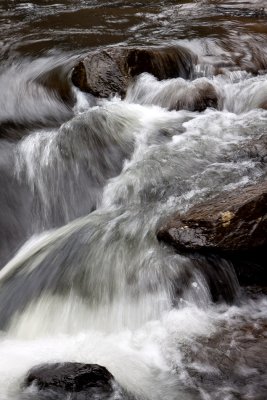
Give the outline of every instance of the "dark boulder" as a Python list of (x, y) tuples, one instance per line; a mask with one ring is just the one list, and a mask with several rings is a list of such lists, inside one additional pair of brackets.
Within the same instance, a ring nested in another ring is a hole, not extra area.
[(65, 394), (81, 393), (79, 398), (83, 399), (82, 392), (86, 393), (86, 398), (94, 399), (95, 398), (107, 399), (114, 394), (116, 384), (113, 375), (104, 367), (94, 364), (87, 364), (66, 362), (68, 363), (64, 363), (44, 364), (37, 366), (30, 370), (24, 382), (24, 386), (28, 387), (33, 384), (42, 392), (48, 392), (50, 396), (53, 391), (56, 397), (61, 399), (60, 394)]
[(180, 251), (185, 252), (198, 252), (206, 254), (217, 254), (232, 261), (236, 270), (240, 282), (246, 284), (263, 284), (267, 279), (267, 271), (265, 267), (265, 263), (267, 252), (267, 181), (259, 184), (254, 185), (238, 190), (233, 193), (225, 193), (213, 199), (194, 206), (189, 211), (182, 215), (176, 215), (163, 227), (158, 231), (158, 239), (166, 242), (172, 245)]
[(92, 94), (98, 97), (106, 98), (112, 95), (118, 94), (124, 98), (128, 86), (132, 78), (144, 72), (150, 73), (160, 80), (171, 78), (180, 77), (187, 79), (191, 76), (193, 63), (197, 63), (197, 57), (188, 49), (181, 47), (151, 48), (136, 48), (118, 47), (90, 53), (74, 67), (72, 74), (72, 83), (81, 90)]

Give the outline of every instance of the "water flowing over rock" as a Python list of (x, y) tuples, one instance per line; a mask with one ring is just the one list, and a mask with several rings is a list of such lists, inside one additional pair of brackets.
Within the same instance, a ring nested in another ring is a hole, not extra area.
[[(26, 387), (33, 385), (41, 392), (34, 393), (34, 396), (39, 395), (43, 398), (51, 399), (53, 395), (57, 398), (66, 398), (63, 396), (68, 396), (72, 399), (72, 394), (79, 394), (79, 399), (88, 399), (90, 395), (90, 399), (108, 399), (113, 398), (117, 385), (112, 374), (104, 367), (94, 364), (87, 364), (66, 362), (68, 363), (43, 364), (35, 367), (30, 370), (26, 378), (24, 383)], [(116, 398), (120, 399), (121, 398), (119, 390)]]
[(36, 133), (35, 140), (26, 138), (18, 144), (4, 142), (0, 142), (0, 179), (1, 187), (7, 189), (0, 192), (1, 207), (0, 214), (0, 231), (1, 235), (0, 250), (0, 269), (15, 252), (23, 242), (35, 232), (54, 227), (62, 226), (69, 221), (88, 213), (96, 208), (97, 204), (101, 201), (102, 191), (107, 180), (119, 174), (123, 166), (125, 159), (129, 159), (134, 149), (134, 136), (128, 131), (136, 119), (133, 112), (124, 116), (120, 105), (114, 105), (111, 112), (108, 108), (95, 108), (86, 113), (77, 116), (61, 126), (58, 131)]
[(220, 101), (220, 97), (215, 88), (208, 80), (204, 78), (191, 81), (185, 80), (181, 78), (171, 79), (159, 81), (154, 77), (148, 74), (142, 74), (136, 82), (128, 88), (126, 96), (126, 101), (146, 105), (144, 104), (157, 105), (166, 108), (171, 111), (174, 110), (184, 110), (201, 112), (208, 108), (218, 108)]
[[(214, 400), (231, 399), (250, 399), (264, 400), (266, 396), (267, 386), (267, 380), (266, 359), (267, 353), (266, 320), (259, 318), (254, 324), (244, 321), (240, 324), (234, 323), (232, 325), (221, 323), (220, 328), (216, 335), (212, 335), (208, 338), (201, 338), (188, 349), (183, 360), (185, 365), (186, 370), (195, 387), (198, 388), (198, 382), (201, 381), (204, 389)], [(202, 347), (206, 348), (204, 352), (200, 351)], [(222, 382), (227, 382), (227, 385), (222, 385)], [(251, 394), (247, 397), (247, 393)]]
[(150, 73), (160, 80), (171, 78), (180, 77), (188, 79), (192, 71), (192, 65), (197, 62), (197, 57), (189, 50), (183, 47), (149, 48), (127, 48), (117, 47), (95, 52), (89, 54), (75, 66), (72, 75), (72, 82), (83, 91), (91, 93), (95, 96), (105, 98), (117, 94), (124, 97), (128, 86), (134, 77), (144, 72)]
[[(42, 1), (26, 2), (15, 0), (0, 2), (0, 89), (0, 325), (0, 400), (267, 400), (267, 354), (266, 205), (266, 188), (262, 182), (267, 180), (267, 48), (266, 11), (261, 0), (179, 0), (140, 0)], [(190, 230), (195, 250), (180, 250), (157, 239), (157, 232), (172, 214)], [(190, 227), (181, 219), (193, 210), (199, 226)]]
[(0, 139), (6, 139), (13, 142), (19, 140), (24, 136), (37, 129), (58, 127), (73, 116), (73, 107), (76, 101), (69, 74), (73, 61), (69, 57), (67, 63), (63, 56), (59, 61), (56, 57), (51, 56), (48, 61), (45, 57), (35, 60), (19, 61), (15, 61), (5, 69), (0, 71), (0, 85), (5, 97), (0, 99)]
[(267, 139), (264, 135), (260, 135), (260, 137), (259, 138), (250, 140), (248, 144), (246, 141), (238, 146), (237, 147), (234, 157), (235, 160), (240, 159), (245, 159), (248, 157), (258, 162), (258, 163), (265, 164), (267, 161)]
[[(241, 256), (244, 272), (246, 270), (244, 263), (248, 264), (247, 267), (253, 263), (253, 259), (258, 255), (259, 260), (254, 260), (254, 264), (258, 265), (264, 260), (266, 255), (267, 234), (267, 182), (263, 182), (258, 184), (246, 187), (233, 193), (225, 193), (211, 200), (196, 205), (184, 214), (174, 216), (166, 226), (161, 228), (158, 233), (158, 239), (174, 245), (179, 251), (194, 252), (206, 252), (211, 251), (232, 258), (237, 263)], [(267, 279), (267, 273), (266, 268), (260, 268), (255, 279), (260, 282), (262, 278)], [(239, 273), (242, 273), (239, 267)]]

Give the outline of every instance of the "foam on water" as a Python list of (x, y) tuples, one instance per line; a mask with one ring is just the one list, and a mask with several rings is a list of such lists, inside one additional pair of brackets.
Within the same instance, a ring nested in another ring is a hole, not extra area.
[[(1, 362), (5, 367), (1, 372), (1, 399), (17, 399), (20, 386), (24, 375), (32, 366), (45, 362), (57, 362), (72, 361), (105, 365), (121, 385), (139, 398), (146, 399), (203, 399), (210, 398), (208, 392), (204, 389), (198, 396), (194, 381), (190, 375), (190, 369), (205, 373), (215, 372), (220, 378), (222, 372), (214, 370), (214, 366), (206, 364), (198, 364), (197, 355), (192, 364), (185, 356), (195, 343), (209, 337), (211, 344), (218, 331), (226, 324), (236, 342), (234, 346), (239, 346), (238, 337), (234, 335), (238, 326), (242, 326), (244, 320), (252, 325), (266, 317), (266, 300), (261, 300), (239, 307), (226, 308), (222, 307), (206, 310), (202, 310), (192, 304), (180, 309), (163, 313), (159, 320), (152, 320), (136, 330), (125, 330), (115, 333), (107, 333), (93, 329), (87, 330), (74, 335), (53, 335), (33, 340), (5, 337), (1, 338), (0, 354)], [(249, 370), (249, 364), (243, 374), (255, 375), (255, 370)], [(219, 356), (215, 341), (213, 351), (215, 358)], [(223, 395), (218, 386), (214, 393), (221, 395)], [(243, 368), (243, 360), (239, 359), (239, 367)], [(27, 329), (31, 329), (30, 321)], [(228, 388), (230, 394), (232, 389)]]
[[(211, 334), (213, 328), (212, 317), (198, 309), (189, 307), (180, 312), (173, 311), (162, 316), (162, 320), (152, 320), (140, 329), (135, 331), (126, 330), (115, 334), (106, 334), (100, 331), (92, 330), (72, 336), (56, 336), (30, 341), (15, 339), (2, 338), (1, 359), (6, 367), (5, 373), (1, 375), (1, 387), (7, 386), (6, 396), (11, 389), (16, 393), (13, 386), (14, 382), (18, 385), (19, 377), (23, 376), (30, 367), (41, 362), (66, 361), (71, 361), (95, 363), (106, 366), (116, 378), (121, 385), (141, 397), (160, 399), (165, 392), (166, 399), (175, 398), (172, 390), (177, 390), (177, 385), (173, 376), (168, 376), (173, 367), (167, 361), (178, 342), (183, 343), (195, 336)], [(181, 363), (181, 356), (177, 351), (175, 365)], [(153, 395), (150, 394), (153, 388)]]

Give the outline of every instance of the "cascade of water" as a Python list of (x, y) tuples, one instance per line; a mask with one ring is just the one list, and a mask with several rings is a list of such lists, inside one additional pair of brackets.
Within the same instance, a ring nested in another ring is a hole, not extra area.
[[(96, 211), (61, 228), (27, 243), (0, 273), (0, 318), (2, 327), (8, 328), (9, 335), (28, 338), (60, 333), (75, 334), (92, 328), (112, 335), (125, 329), (139, 329), (150, 321), (158, 321), (175, 306), (179, 309), (197, 304), (205, 309), (211, 303), (210, 288), (204, 271), (188, 258), (177, 254), (157, 242), (155, 233), (165, 216), (176, 210), (185, 210), (201, 200), (251, 181), (266, 173), (266, 167), (248, 156), (232, 161), (237, 147), (251, 138), (257, 139), (266, 129), (267, 111), (253, 108), (239, 115), (228, 111), (231, 97), (223, 96), (222, 111), (209, 109), (204, 113), (185, 111), (168, 111), (156, 106), (132, 104), (130, 93), (127, 102), (115, 101), (100, 104), (63, 125), (58, 132), (38, 132), (25, 138), (15, 150), (17, 178), (26, 180), (38, 200), (38, 207), (33, 209), (35, 222), (38, 216), (41, 227), (57, 225), (61, 224), (75, 217), (75, 204), (85, 213), (97, 206)], [(220, 94), (228, 86), (232, 85), (233, 93), (236, 85), (246, 85), (219, 78), (213, 83)], [(230, 269), (223, 279), (228, 279), (227, 286), (233, 294), (236, 290), (235, 276)], [(143, 85), (142, 77), (136, 83), (147, 97), (152, 90)], [(249, 95), (254, 96), (254, 82), (245, 86)], [(211, 280), (216, 280), (216, 269), (220, 266), (219, 259)], [(129, 382), (120, 381), (133, 390)], [(211, 329), (208, 314), (207, 329)], [(239, 102), (244, 103), (241, 94)], [(174, 396), (171, 389), (170, 400)], [(221, 266), (226, 271), (228, 266)]]
[[(72, 361), (104, 365), (115, 377), (118, 383), (132, 395), (131, 400), (236, 400), (264, 399), (266, 370), (260, 360), (265, 347), (266, 298), (243, 300), (232, 264), (216, 257), (182, 255), (157, 240), (157, 231), (173, 213), (186, 211), (196, 204), (266, 178), (266, 160), (249, 150), (255, 142), (263, 154), (267, 132), (266, 58), (259, 46), (264, 47), (264, 34), (244, 37), (242, 49), (237, 48), (237, 38), (233, 35), (227, 40), (215, 38), (171, 40), (172, 46), (181, 42), (199, 56), (190, 81), (180, 78), (159, 81), (147, 72), (138, 76), (129, 87), (124, 100), (117, 98), (99, 100), (72, 88), (68, 78), (76, 56), (54, 54), (21, 61), (10, 62), (20, 44), (13, 45), (9, 61), (1, 65), (0, 86), (8, 95), (0, 99), (0, 225), (1, 234), (0, 251), (0, 400), (64, 400), (53, 393), (40, 394), (34, 387), (24, 390), (21, 385), (27, 370), (42, 362)], [(197, 3), (164, 1), (155, 15), (154, 2), (142, 3), (143, 13), (137, 13), (133, 5), (128, 4), (125, 16), (116, 4), (82, 1), (79, 10), (90, 15), (93, 8), (100, 27), (104, 7), (109, 7), (109, 33), (116, 35), (111, 26), (115, 19), (122, 25), (133, 18), (135, 22), (129, 29), (136, 41), (147, 31), (153, 43), (169, 41), (174, 32), (180, 32), (188, 15), (197, 17), (201, 6)], [(13, 15), (28, 15), (29, 20), (35, 20), (31, 10), (38, 8), (40, 15), (52, 15), (50, 0), (40, 4), (30, 3), (18, 4)], [(203, 1), (202, 21), (195, 29), (203, 29), (210, 14), (224, 21), (225, 8), (217, 2)], [(252, 15), (254, 7), (230, 4), (227, 10), (232, 19)], [(77, 7), (70, 1), (58, 5), (58, 13), (73, 13)], [(170, 33), (166, 26), (166, 20), (173, 22), (174, 31)], [(9, 8), (1, 5), (4, 13), (11, 18)], [(118, 391), (111, 399), (122, 398)], [(123, 43), (132, 44), (130, 37)], [(245, 361), (241, 351), (247, 351)], [(239, 303), (227, 304), (238, 299)]]

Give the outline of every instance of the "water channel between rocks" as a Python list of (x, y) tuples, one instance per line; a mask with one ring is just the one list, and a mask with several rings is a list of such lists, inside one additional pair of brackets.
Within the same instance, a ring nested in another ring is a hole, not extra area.
[[(72, 362), (100, 364), (109, 370), (125, 393), (115, 388), (109, 399), (167, 400), (267, 400), (267, 298), (260, 290), (252, 295), (240, 286), (232, 264), (223, 258), (205, 255), (190, 257), (157, 240), (157, 232), (174, 213), (184, 213), (197, 204), (266, 180), (267, 170), (267, 4), (263, 1), (129, 1), (43, 0), (27, 2), (1, 0), (0, 8), (0, 205), (0, 400), (82, 400), (88, 398), (56, 394), (52, 391), (42, 394), (34, 387), (25, 389), (22, 384), (29, 369), (41, 363)], [(73, 68), (88, 52), (119, 47), (182, 47), (195, 54), (195, 61), (188, 79), (177, 77), (160, 81), (149, 73), (142, 73), (132, 80), (123, 99), (118, 95), (105, 99), (98, 99), (72, 85), (70, 77)], [(207, 95), (207, 87), (213, 91), (203, 107), (202, 97)]]

